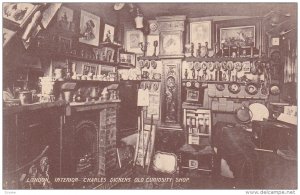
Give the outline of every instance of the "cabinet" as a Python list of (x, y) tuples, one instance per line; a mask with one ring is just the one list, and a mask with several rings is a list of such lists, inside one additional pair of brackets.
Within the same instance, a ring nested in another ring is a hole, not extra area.
[(184, 124), (184, 128), (186, 132), (187, 136), (187, 142), (188, 144), (201, 145), (209, 145), (209, 144), (211, 140), (211, 126), (212, 122), (211, 115), (211, 111), (209, 110), (199, 109), (198, 110), (196, 106), (194, 109), (188, 108), (184, 108), (184, 118), (183, 120)]

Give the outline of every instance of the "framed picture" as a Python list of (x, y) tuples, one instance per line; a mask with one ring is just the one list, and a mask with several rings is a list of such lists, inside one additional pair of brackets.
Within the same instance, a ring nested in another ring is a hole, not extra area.
[(88, 74), (96, 75), (97, 73), (97, 65), (83, 64), (82, 67), (82, 75), (90, 75)]
[(100, 23), (100, 17), (97, 16), (93, 14), (87, 12), (83, 10), (81, 10), (80, 25), (80, 33), (82, 37), (80, 39), (79, 37), (79, 42), (84, 43), (95, 46), (97, 46), (99, 45), (99, 41)]
[(43, 16), (41, 22), (42, 26), (46, 29), (53, 18), (61, 6), (62, 3), (51, 3), (47, 8), (47, 9), (43, 11)]
[(106, 23), (104, 27), (103, 42), (114, 42), (114, 33), (115, 27), (111, 25), (107, 24)]
[(5, 28), (3, 28), (3, 46), (4, 48), (7, 44), (12, 38), (16, 33), (16, 32), (10, 30)]
[(62, 52), (69, 52), (72, 48), (72, 39), (67, 37), (61, 36), (58, 37), (59, 43), (59, 51)]
[(169, 31), (171, 32), (163, 32), (161, 33), (160, 46), (160, 54), (163, 55), (178, 55), (182, 54), (182, 42), (181, 37), (182, 37), (180, 32), (175, 32)]
[(109, 62), (113, 62), (115, 50), (109, 47), (106, 47), (102, 48), (102, 60), (105, 61)]
[(206, 41), (207, 43), (208, 41), (208, 48), (212, 48), (212, 28), (211, 21), (201, 21), (197, 22), (191, 22), (190, 25), (190, 43), (194, 43), (195, 46), (199, 44), (197, 43), (201, 43), (201, 46), (204, 46)]
[(63, 6), (58, 10), (57, 19), (57, 24), (58, 28), (69, 31), (75, 32), (75, 23), (73, 21), (73, 15), (74, 13), (72, 9)]
[(25, 23), (36, 10), (39, 6), (31, 3), (11, 3), (5, 2), (7, 3), (3, 3), (3, 18), (6, 19), (11, 22), (18, 25), (18, 26), (22, 28), (23, 27)]
[(199, 91), (195, 90), (191, 90), (189, 89), (188, 88), (187, 93), (186, 101), (198, 102), (199, 98)]
[(135, 54), (133, 53), (120, 53), (120, 62), (123, 63), (130, 64), (135, 66), (135, 60), (136, 62), (135, 58)]
[(129, 30), (125, 32), (125, 46), (127, 51), (130, 52), (138, 53), (142, 53), (141, 49), (139, 45), (140, 42), (144, 42), (144, 36), (142, 32), (138, 30)]
[(220, 29), (220, 44), (223, 44), (224, 47), (235, 47), (239, 46), (243, 48), (245, 48), (253, 46), (255, 47), (255, 26), (241, 26), (237, 27), (221, 28)]
[[(231, 47), (239, 46), (243, 48), (249, 48), (252, 46), (258, 49), (259, 49), (262, 43), (262, 38), (260, 35), (260, 25), (259, 20), (251, 18), (250, 19), (230, 20), (219, 22), (215, 22), (215, 27), (216, 41), (219, 45), (221, 49), (222, 42), (224, 45), (224, 47), (233, 46)], [(247, 49), (247, 51), (249, 50), (251, 49)]]

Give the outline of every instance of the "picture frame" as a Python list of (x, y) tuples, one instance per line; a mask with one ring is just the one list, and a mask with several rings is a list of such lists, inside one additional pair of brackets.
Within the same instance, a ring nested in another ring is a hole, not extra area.
[(102, 61), (113, 62), (114, 62), (114, 56), (115, 50), (113, 48), (107, 47), (103, 47), (102, 50)]
[(143, 42), (144, 44), (144, 36), (142, 32), (138, 30), (129, 30), (125, 31), (125, 47), (127, 52), (140, 53), (142, 53), (141, 49), (139, 45), (140, 42)]
[(162, 32), (160, 36), (160, 44), (159, 42), (160, 48), (159, 46), (160, 50), (159, 51), (160, 55), (182, 55), (183, 48), (182, 41), (182, 37), (180, 32), (176, 32), (171, 31), (167, 32)]
[(255, 47), (255, 26), (237, 26), (239, 27), (234, 27), (220, 28), (220, 48), (222, 43), (223, 45), (223, 47), (235, 47), (250, 48), (251, 46)]
[(114, 42), (114, 36), (115, 28), (114, 26), (109, 24), (105, 24), (104, 26), (103, 41), (104, 42)]
[(59, 49), (59, 52), (67, 52), (71, 51), (72, 47), (72, 38), (67, 37), (63, 36), (58, 36), (59, 47), (58, 51)]
[(83, 64), (82, 67), (82, 75), (87, 75), (91, 74), (93, 75), (97, 75), (98, 71), (97, 69), (97, 65), (85, 64)]
[(28, 20), (35, 12), (39, 6), (40, 5), (34, 5), (33, 3), (19, 2), (20, 3), (14, 2), (6, 2), (4, 3), (3, 4), (3, 19), (7, 21), (8, 23), (12, 24), (21, 28), (23, 28), (25, 24), (26, 24)]
[(198, 43), (201, 43), (201, 46), (205, 46), (205, 42), (208, 42), (208, 48), (211, 49), (212, 47), (212, 21), (196, 21), (190, 23), (190, 43), (194, 43), (194, 45), (198, 45)]
[(79, 42), (95, 46), (99, 46), (100, 27), (100, 17), (90, 13), (83, 10), (81, 10), (80, 23), (80, 35), (83, 36), (79, 38)]
[(194, 102), (198, 102), (199, 98), (199, 94), (200, 95), (198, 90), (187, 89), (187, 92), (186, 101)]
[(5, 28), (4, 27), (2, 32), (3, 34), (3, 47), (5, 47), (11, 39), (15, 36), (16, 32)]
[(49, 4), (49, 5), (46, 10), (44, 10), (42, 15), (43, 15), (41, 22), (42, 26), (46, 29), (51, 21), (52, 21), (53, 18), (58, 11), (62, 4), (63, 3), (53, 3)]
[[(216, 22), (214, 22), (215, 28), (215, 43), (216, 41), (221, 49), (221, 29), (223, 29), (223, 33), (227, 31), (226, 30), (228, 27), (230, 31), (230, 28), (235, 31), (237, 31), (239, 28), (248, 27), (248, 26), (252, 28), (252, 30), (254, 26), (253, 41), (253, 47), (258, 48), (260, 48), (262, 43), (262, 38), (260, 35), (260, 24), (258, 20), (254, 18), (251, 18), (247, 19), (231, 20)], [(249, 51), (249, 48), (246, 44), (246, 49), (247, 47)]]
[(135, 68), (136, 62), (136, 57), (135, 53), (123, 52), (124, 53), (120, 53), (120, 63), (130, 64), (134, 66)]
[(62, 5), (58, 11), (57, 16), (57, 27), (60, 29), (67, 31), (75, 32), (75, 24), (73, 20), (74, 12), (73, 10), (67, 7), (63, 6)]

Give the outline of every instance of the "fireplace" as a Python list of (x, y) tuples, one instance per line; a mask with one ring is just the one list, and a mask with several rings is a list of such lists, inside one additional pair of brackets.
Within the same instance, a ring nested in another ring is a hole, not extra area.
[(118, 104), (118, 102), (113, 102), (107, 103), (90, 104), (77, 106), (71, 106), (71, 113), (69, 122), (72, 124), (70, 143), (71, 157), (72, 171), (72, 175), (81, 178), (95, 176), (99, 177), (102, 176), (108, 177), (113, 174), (114, 171), (117, 167), (116, 130), (116, 119)]

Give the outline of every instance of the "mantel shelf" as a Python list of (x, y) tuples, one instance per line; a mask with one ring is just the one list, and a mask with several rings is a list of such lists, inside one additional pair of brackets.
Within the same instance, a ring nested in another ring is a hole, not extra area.
[(137, 60), (151, 60), (149, 61), (154, 60), (156, 61), (161, 59), (157, 56), (141, 56), (137, 58), (139, 59)]
[(230, 57), (206, 57), (208, 58), (202, 57), (187, 57), (184, 59), (188, 62), (203, 61), (235, 61), (233, 62), (238, 61), (249, 61), (258, 60), (267, 61), (267, 59), (266, 58), (254, 57), (238, 57), (234, 58)]
[[(196, 79), (182, 79), (182, 82), (194, 82), (210, 84), (228, 84), (235, 83), (243, 85), (247, 85), (245, 84), (249, 83), (251, 82), (242, 81), (244, 82), (230, 81), (199, 81)], [(257, 84), (259, 84), (258, 82)]]

